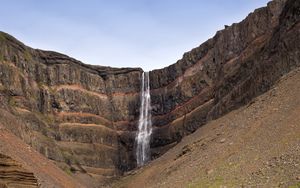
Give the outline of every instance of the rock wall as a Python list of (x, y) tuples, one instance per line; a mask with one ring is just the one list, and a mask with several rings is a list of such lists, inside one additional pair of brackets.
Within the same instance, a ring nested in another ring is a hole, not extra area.
[(6, 188), (13, 187), (23, 187), (34, 188), (38, 187), (38, 182), (33, 173), (30, 172), (24, 169), (20, 164), (9, 157), (0, 153), (0, 187)]
[[(0, 37), (0, 98), (2, 108), (14, 114), (23, 125), (20, 130), (12, 126), (7, 126), (18, 135), (27, 143), (33, 146), (47, 157), (58, 162), (62, 165), (67, 164), (73, 169), (80, 171), (86, 171), (98, 175), (114, 175), (135, 166), (134, 156), (132, 150), (134, 142), (134, 132), (136, 125), (135, 121), (138, 116), (139, 102), (140, 77), (142, 70), (138, 68), (127, 68), (119, 69), (106, 67), (86, 65), (76, 60), (61, 54), (53, 52), (31, 49), (7, 34), (1, 32)], [(9, 125), (3, 113), (1, 118), (4, 125)]]
[(153, 155), (159, 155), (179, 140), (184, 136), (193, 132), (201, 125), (247, 103), (256, 96), (268, 90), (280, 77), (294, 68), (300, 66), (299, 55), (300, 46), (299, 11), (299, 1), (291, 0), (287, 1), (283, 0), (276, 0), (269, 3), (267, 7), (258, 9), (251, 13), (241, 22), (225, 28), (224, 30), (217, 32), (215, 36), (196, 48), (184, 54), (182, 59), (175, 64), (163, 69), (152, 71), (150, 75), (152, 93), (151, 91), (153, 110), (153, 120), (155, 128), (152, 141)]
[[(3, 111), (0, 116), (0, 122), (29, 144), (63, 168), (68, 168), (74, 172), (86, 172), (95, 176), (113, 176), (135, 167), (134, 140), (139, 113), (140, 97), (140, 79), (142, 70), (138, 68), (115, 68), (87, 65), (60, 53), (31, 49), (7, 34), (0, 32), (0, 107)], [(227, 27), (223, 30), (217, 32), (215, 36), (196, 48), (184, 54), (182, 59), (168, 67), (150, 72), (152, 112), (154, 130), (151, 142), (152, 158), (159, 156), (179, 141), (184, 136), (191, 133), (211, 119), (219, 117), (225, 113), (247, 103), (256, 96), (268, 90), (281, 76), (300, 64), (299, 60), (300, 28), (299, 19), (300, 11), (299, 0), (274, 0), (265, 7), (256, 10), (240, 23)], [(8, 121), (5, 117), (5, 113), (14, 117), (21, 127), (16, 127), (14, 122)]]

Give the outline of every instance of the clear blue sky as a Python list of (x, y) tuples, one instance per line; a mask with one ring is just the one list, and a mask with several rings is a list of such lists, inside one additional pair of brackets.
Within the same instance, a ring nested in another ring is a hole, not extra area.
[(266, 5), (269, 0), (48, 0), (0, 0), (1, 5), (0, 18), (0, 30), (11, 34), (26, 44), (34, 48), (57, 51), (68, 55), (89, 64), (94, 64), (118, 67), (142, 67), (145, 71), (164, 67), (174, 63), (182, 57), (183, 53), (199, 45), (215, 34), (217, 30), (223, 29), (224, 25), (230, 25), (235, 22), (239, 22), (255, 9)]

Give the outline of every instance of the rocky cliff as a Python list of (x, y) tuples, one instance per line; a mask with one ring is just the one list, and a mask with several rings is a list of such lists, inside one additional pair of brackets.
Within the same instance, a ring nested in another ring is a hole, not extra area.
[[(1, 32), (0, 45), (1, 62), (0, 67), (0, 78), (1, 106), (5, 111), (0, 118), (4, 125), (25, 141), (50, 159), (55, 160), (63, 166), (68, 165), (73, 170), (81, 171), (104, 175), (114, 175), (120, 171), (135, 167), (132, 149), (135, 126), (135, 121), (138, 115), (139, 101), (139, 90), (141, 69), (118, 69), (106, 67), (86, 65), (74, 59), (58, 53), (31, 49), (7, 34)], [(7, 116), (14, 116), (22, 126), (14, 127), (16, 123), (7, 121)]]
[(204, 124), (208, 121), (219, 117), (224, 114), (245, 104), (258, 95), (268, 90), (280, 77), (288, 72), (292, 69), (300, 65), (300, 57), (299, 53), (300, 47), (300, 22), (299, 24), (300, 10), (299, 1), (291, 0), (287, 1), (283, 0), (276, 0), (269, 3), (267, 7), (261, 8), (256, 10), (240, 23), (231, 25), (223, 30), (217, 32), (215, 36), (196, 48), (184, 54), (182, 59), (175, 64), (163, 69), (152, 71), (150, 75), (152, 92), (151, 92), (153, 111), (153, 120), (155, 128), (151, 145), (153, 149), (153, 155), (159, 154), (163, 151), (171, 146), (184, 136), (193, 132), (200, 126)]
[(0, 174), (0, 187), (6, 188), (7, 187), (27, 187), (29, 188), (38, 187), (37, 179), (35, 178), (33, 173), (29, 172), (23, 168), (22, 167), (21, 165), (6, 155), (0, 154), (0, 165), (1, 169)]
[[(141, 76), (142, 70), (138, 68), (115, 68), (87, 65), (65, 55), (54, 52), (33, 49), (26, 46), (11, 36), (2, 32), (0, 36), (0, 106), (1, 110), (0, 122), (23, 140), (45, 156), (54, 161), (62, 168), (73, 173), (87, 173), (95, 177), (114, 176), (135, 167), (134, 140), (139, 113)], [(223, 30), (217, 32), (215, 36), (196, 48), (184, 54), (182, 59), (168, 67), (150, 72), (150, 82), (152, 106), (152, 113), (154, 130), (151, 142), (152, 156), (154, 158), (162, 154), (176, 143), (180, 141), (182, 137), (193, 132), (208, 121), (216, 118), (248, 102), (256, 96), (268, 90), (281, 76), (300, 64), (300, 25), (299, 21), (300, 11), (299, 0), (274, 0), (265, 7), (256, 10), (240, 23), (227, 27)]]

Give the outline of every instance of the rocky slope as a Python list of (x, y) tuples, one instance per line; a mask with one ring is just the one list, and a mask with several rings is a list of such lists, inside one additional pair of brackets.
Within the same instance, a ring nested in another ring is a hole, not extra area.
[[(136, 166), (134, 151), (134, 138), (139, 114), (141, 74), (142, 70), (138, 68), (115, 68), (87, 65), (65, 55), (54, 52), (33, 49), (25, 45), (6, 33), (0, 32), (0, 123), (24, 141), (48, 158), (56, 162), (64, 170), (81, 178), (83, 173), (101, 181), (101, 177), (108, 177), (118, 175)], [(266, 91), (282, 76), (299, 65), (300, 31), (299, 16), (300, 7), (298, 0), (274, 0), (265, 7), (256, 10), (240, 23), (232, 25), (217, 33), (214, 37), (193, 50), (184, 54), (183, 58), (176, 63), (163, 69), (151, 71), (150, 75), (153, 125), (154, 129), (151, 144), (152, 157), (156, 158), (180, 141), (184, 136), (193, 132), (205, 123), (245, 104), (253, 98)]]

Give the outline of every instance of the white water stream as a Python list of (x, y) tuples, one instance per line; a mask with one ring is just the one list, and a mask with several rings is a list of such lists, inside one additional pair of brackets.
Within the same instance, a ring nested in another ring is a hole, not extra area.
[(149, 72), (144, 72), (142, 75), (142, 79), (141, 98), (140, 114), (139, 118), (138, 131), (136, 137), (136, 142), (137, 146), (136, 151), (137, 164), (138, 166), (142, 166), (147, 162), (150, 160), (150, 140), (152, 132), (151, 110), (150, 86), (149, 76)]

